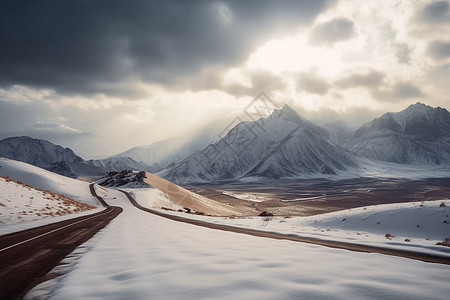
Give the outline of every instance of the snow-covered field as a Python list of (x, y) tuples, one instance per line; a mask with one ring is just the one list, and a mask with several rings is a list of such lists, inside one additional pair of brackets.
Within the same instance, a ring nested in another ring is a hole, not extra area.
[[(234, 217), (228, 218), (200, 216), (188, 214), (182, 214), (183, 217), (202, 220), (207, 222), (261, 230), (318, 239), (340, 241), (350, 243), (375, 246), (394, 249), (399, 249), (441, 255), (450, 257), (450, 247), (440, 246), (435, 243), (444, 242), (446, 238), (450, 238), (450, 199), (429, 201), (379, 205), (363, 207), (307, 217)], [(144, 195), (136, 199), (142, 206), (147, 206)], [(176, 212), (166, 212), (170, 214), (180, 214)]]
[(208, 229), (169, 220), (143, 212), (131, 206), (123, 194), (116, 191), (102, 189), (108, 204), (124, 207), (124, 212), (65, 260), (66, 265), (57, 268), (55, 272), (64, 271), (64, 275), (40, 285), (31, 291), (27, 298), (36, 297), (54, 299), (444, 299), (449, 292), (448, 281), (450, 274), (449, 266), (375, 254), (359, 253), (288, 241), (268, 239)]
[[(63, 220), (97, 212), (104, 208), (96, 208), (99, 204), (97, 200), (91, 196), (89, 189), (89, 183), (76, 180), (59, 175), (28, 164), (8, 159), (0, 158), (0, 176), (6, 176), (12, 179), (0, 178), (0, 235), (27, 229)], [(22, 182), (23, 184), (17, 183), (16, 181)]]
[(7, 177), (0, 177), (0, 224), (2, 224), (2, 229), (0, 229), (0, 235), (3, 231), (3, 227), (12, 226), (22, 222), (28, 222), (38, 220), (45, 218), (52, 218), (56, 216), (62, 216), (89, 210), (94, 209), (94, 207), (72, 200), (61, 195), (46, 191), (37, 189), (19, 182), (13, 180)]

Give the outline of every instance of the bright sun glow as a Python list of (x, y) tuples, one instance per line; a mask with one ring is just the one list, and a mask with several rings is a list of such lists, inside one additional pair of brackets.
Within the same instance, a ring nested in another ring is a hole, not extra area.
[(329, 76), (337, 74), (342, 68), (339, 52), (332, 48), (318, 47), (309, 46), (307, 37), (302, 33), (294, 37), (285, 38), (280, 40), (271, 40), (251, 55), (246, 66), (252, 69), (265, 69), (277, 74), (285, 72), (296, 72), (303, 71), (320, 70)]

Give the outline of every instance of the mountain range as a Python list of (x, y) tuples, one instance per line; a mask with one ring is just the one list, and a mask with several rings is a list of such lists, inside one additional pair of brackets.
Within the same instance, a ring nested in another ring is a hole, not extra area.
[(142, 162), (137, 162), (130, 158), (126, 157), (114, 158), (110, 158), (99, 160), (91, 160), (87, 161), (77, 155), (69, 148), (65, 148), (59, 145), (56, 145), (45, 140), (32, 138), (25, 136), (6, 138), (0, 141), (0, 157), (3, 157), (28, 163), (48, 170), (58, 174), (70, 177), (89, 176), (98, 176), (110, 171), (120, 171), (127, 169), (150, 171), (155, 171)]
[(450, 113), (446, 110), (440, 107), (434, 108), (421, 103), (417, 103), (410, 106), (406, 109), (398, 113), (387, 113), (380, 117), (364, 125), (354, 132), (352, 139), (345, 143), (345, 147), (350, 150), (361, 156), (377, 160), (405, 164), (422, 163), (445, 164), (450, 163)]
[(280, 110), (275, 110), (270, 117), (251, 122), (243, 122), (236, 126), (222, 139), (193, 154), (177, 164), (163, 171), (159, 174), (176, 182), (204, 182), (232, 180), (250, 177), (260, 177), (271, 178), (334, 175), (351, 170), (357, 170), (361, 164), (362, 158), (398, 164), (450, 164), (450, 112), (439, 107), (434, 108), (421, 103), (417, 103), (398, 113), (388, 113), (364, 125), (352, 133), (340, 128), (330, 135), (329, 131), (316, 125), (301, 117), (297, 112), (287, 105)]
[(150, 166), (155, 170), (162, 170), (183, 160), (195, 152), (195, 151), (202, 150), (210, 144), (219, 140), (225, 128), (229, 127), (233, 119), (232, 117), (226, 117), (222, 119), (208, 124), (190, 135), (161, 140), (149, 145), (141, 146), (137, 146), (115, 155), (111, 157), (129, 157), (137, 161), (141, 161)]
[(282, 109), (276, 110), (268, 117), (252, 122), (242, 122), (229, 131), (227, 135), (216, 143), (211, 144), (202, 150), (198, 151), (167, 171), (163, 175), (171, 180), (210, 181), (236, 179), (244, 177), (269, 177), (274, 178), (295, 176), (301, 174), (335, 174), (340, 170), (344, 170), (348, 167), (353, 167), (357, 165), (349, 151), (331, 142), (327, 131), (303, 118), (286, 104)]
[(369, 122), (352, 132), (341, 123), (336, 123), (327, 130), (305, 119), (289, 106), (285, 105), (282, 109), (276, 110), (268, 117), (252, 121), (244, 121), (231, 128), (226, 135), (221, 126), (208, 126), (198, 134), (180, 139), (167, 139), (148, 146), (135, 147), (106, 159), (94, 160), (84, 160), (70, 149), (42, 140), (25, 137), (13, 137), (0, 140), (0, 156), (26, 162), (66, 176), (98, 176), (110, 171), (139, 170), (154, 172), (170, 180), (180, 182), (207, 182), (240, 179), (250, 177), (276, 178), (310, 176), (330, 176), (357, 169), (363, 159), (367, 159), (399, 164), (422, 164), (435, 165), (450, 164), (450, 112), (440, 107), (434, 108), (421, 103), (417, 103), (398, 113), (387, 113)]

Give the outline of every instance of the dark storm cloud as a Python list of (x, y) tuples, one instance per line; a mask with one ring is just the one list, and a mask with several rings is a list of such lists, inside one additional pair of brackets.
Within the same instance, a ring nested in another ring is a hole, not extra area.
[(367, 89), (373, 97), (379, 101), (386, 102), (401, 102), (407, 99), (416, 98), (424, 96), (423, 92), (417, 87), (411, 83), (407, 82), (396, 82), (389, 85), (385, 80), (385, 74), (375, 70), (371, 70), (364, 74), (352, 74), (334, 82), (337, 86), (345, 89), (348, 88), (362, 87)]
[(444, 59), (450, 58), (450, 42), (437, 41), (433, 41), (428, 44), (427, 50), (427, 54), (433, 59), (437, 61), (446, 60)]
[(418, 11), (416, 18), (420, 21), (427, 23), (435, 23), (450, 22), (450, 6), (448, 1), (436, 1), (426, 5), (422, 10)]
[(309, 41), (311, 45), (317, 46), (321, 46), (325, 45), (327, 46), (335, 44), (337, 42), (349, 39), (354, 35), (354, 25), (352, 21), (344, 18), (338, 18), (327, 22), (316, 25), (311, 31)]
[(294, 31), (297, 26), (311, 22), (326, 6), (329, 1), (324, 0), (318, 1), (226, 1), (216, 2), (203, 0), (193, 1), (170, 0), (152, 1), (54, 1), (3, 1), (0, 5), (0, 86), (21, 85), (54, 89), (61, 93), (87, 94), (91, 93), (128, 94), (133, 92), (132, 82), (136, 80), (165, 84), (177, 84), (186, 78), (211, 67), (235, 65), (243, 61), (258, 44), (274, 34)]
[(248, 74), (251, 82), (251, 86), (249, 87), (238, 83), (234, 83), (230, 85), (222, 85), (221, 89), (232, 95), (237, 96), (249, 96), (253, 97), (263, 91), (270, 94), (272, 91), (279, 90), (286, 88), (286, 83), (282, 76), (277, 75), (268, 71), (259, 69), (261, 70), (256, 70)]
[(376, 99), (383, 102), (401, 102), (410, 99), (416, 99), (424, 96), (423, 92), (417, 87), (410, 83), (402, 82), (398, 82), (392, 86), (385, 88), (380, 88), (372, 89), (371, 92), (372, 96)]
[(385, 76), (385, 74), (375, 70), (371, 70), (364, 74), (353, 74), (345, 77), (337, 81), (336, 84), (340, 87), (344, 88), (361, 87), (375, 87), (379, 86), (382, 82)]
[(321, 95), (325, 95), (331, 87), (331, 84), (327, 82), (327, 81), (323, 79), (310, 74), (304, 73), (299, 75), (298, 82), (299, 87), (303, 90), (309, 93), (312, 93)]

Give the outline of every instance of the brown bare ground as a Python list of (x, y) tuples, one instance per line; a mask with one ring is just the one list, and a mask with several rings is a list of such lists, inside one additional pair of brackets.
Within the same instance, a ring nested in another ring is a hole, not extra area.
[(144, 182), (162, 191), (168, 195), (170, 200), (175, 204), (182, 207), (186, 207), (205, 214), (207, 215), (218, 216), (245, 215), (254, 215), (257, 211), (251, 207), (245, 208), (241, 208), (239, 209), (228, 204), (219, 202), (197, 194), (179, 186), (158, 176), (148, 172), (146, 172), (146, 178), (144, 178)]
[[(45, 190), (33, 187), (20, 181), (14, 180), (6, 176), (0, 176), (2, 178), (7, 182), (14, 182), (17, 184), (27, 188), (31, 190), (31, 189), (39, 191), (46, 195), (48, 200), (57, 201), (59, 205), (62, 204), (58, 201), (62, 201), (65, 206), (73, 206), (72, 211), (66, 207), (65, 208), (60, 205), (54, 207), (58, 209), (55, 213), (58, 215), (62, 215), (69, 214), (74, 212), (85, 211), (90, 210), (96, 208), (96, 207), (83, 203), (74, 200), (66, 197), (63, 195), (55, 193)], [(34, 213), (31, 210), (30, 213)]]
[[(281, 216), (304, 216), (317, 215), (342, 210), (373, 205), (422, 201), (437, 199), (447, 199), (450, 195), (450, 178), (436, 178), (419, 180), (370, 178), (357, 178), (347, 180), (333, 181), (313, 179), (309, 180), (296, 180), (266, 181), (259, 183), (246, 183), (234, 182), (217, 185), (211, 184), (204, 184), (185, 186), (188, 190), (206, 197), (235, 207), (240, 210), (250, 207), (259, 212), (266, 211)], [(235, 195), (243, 194), (250, 198), (252, 196), (265, 198), (260, 202), (239, 199)]]

